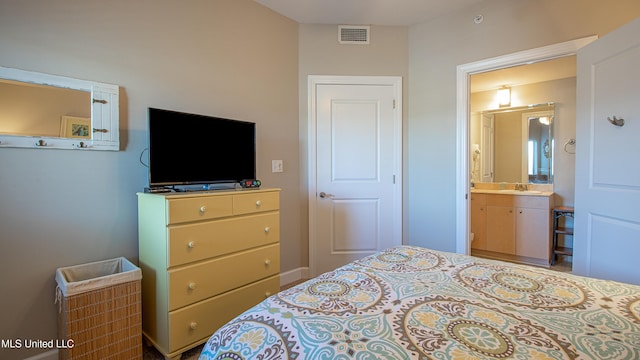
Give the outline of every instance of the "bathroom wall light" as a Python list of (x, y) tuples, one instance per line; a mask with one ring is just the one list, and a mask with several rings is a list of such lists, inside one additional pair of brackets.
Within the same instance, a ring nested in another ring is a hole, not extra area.
[(506, 87), (501, 87), (503, 88), (498, 89), (497, 94), (498, 103), (500, 107), (510, 106), (511, 102), (511, 93), (510, 88)]
[(541, 124), (546, 125), (550, 125), (550, 118), (545, 116), (546, 117), (541, 117), (538, 119)]

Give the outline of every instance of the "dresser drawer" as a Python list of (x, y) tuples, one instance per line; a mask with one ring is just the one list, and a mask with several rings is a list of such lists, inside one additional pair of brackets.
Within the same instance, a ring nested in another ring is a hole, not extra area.
[(280, 254), (279, 243), (259, 248), (248, 250), (230, 255), (168, 271), (169, 289), (169, 310), (174, 310), (255, 281), (261, 279), (278, 274), (280, 270)]
[(278, 242), (280, 234), (279, 219), (279, 212), (259, 214), (215, 220), (198, 223), (181, 225), (173, 225), (169, 227), (169, 259), (168, 263), (170, 267), (219, 256), (234, 252)]
[(191, 344), (205, 340), (221, 326), (243, 312), (271, 295), (279, 291), (280, 282), (279, 275), (271, 277), (206, 300), (169, 313), (169, 352), (177, 351)]
[(234, 195), (233, 202), (233, 212), (235, 215), (244, 214), (267, 211), (278, 210), (279, 208), (279, 192), (257, 192), (255, 193), (250, 193)]
[(213, 196), (205, 196), (178, 198), (167, 199), (168, 215), (167, 223), (172, 224), (195, 221), (224, 217), (232, 215), (233, 211), (233, 195)]

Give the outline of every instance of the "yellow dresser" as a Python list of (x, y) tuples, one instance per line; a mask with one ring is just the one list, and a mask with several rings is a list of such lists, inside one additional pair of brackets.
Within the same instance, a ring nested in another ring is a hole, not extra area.
[(139, 265), (142, 270), (143, 334), (167, 359), (179, 359), (182, 353), (206, 341), (213, 332), (237, 315), (271, 295), (279, 291), (280, 282), (279, 215), (279, 189), (261, 189), (257, 190), (222, 191), (158, 194), (138, 193), (139, 249)]

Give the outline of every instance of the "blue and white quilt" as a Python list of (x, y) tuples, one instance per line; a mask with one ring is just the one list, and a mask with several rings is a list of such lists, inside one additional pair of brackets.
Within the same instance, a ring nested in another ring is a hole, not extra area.
[(400, 246), (369, 256), (272, 296), (229, 322), (212, 335), (203, 348), (200, 359), (435, 359), (640, 359), (640, 287), (613, 282), (575, 276), (543, 269), (406, 246)]

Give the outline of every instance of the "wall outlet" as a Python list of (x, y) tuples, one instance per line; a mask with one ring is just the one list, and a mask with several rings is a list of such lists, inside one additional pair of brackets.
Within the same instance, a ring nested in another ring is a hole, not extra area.
[(275, 173), (280, 173), (284, 171), (283, 168), (283, 160), (272, 160), (272, 172)]

